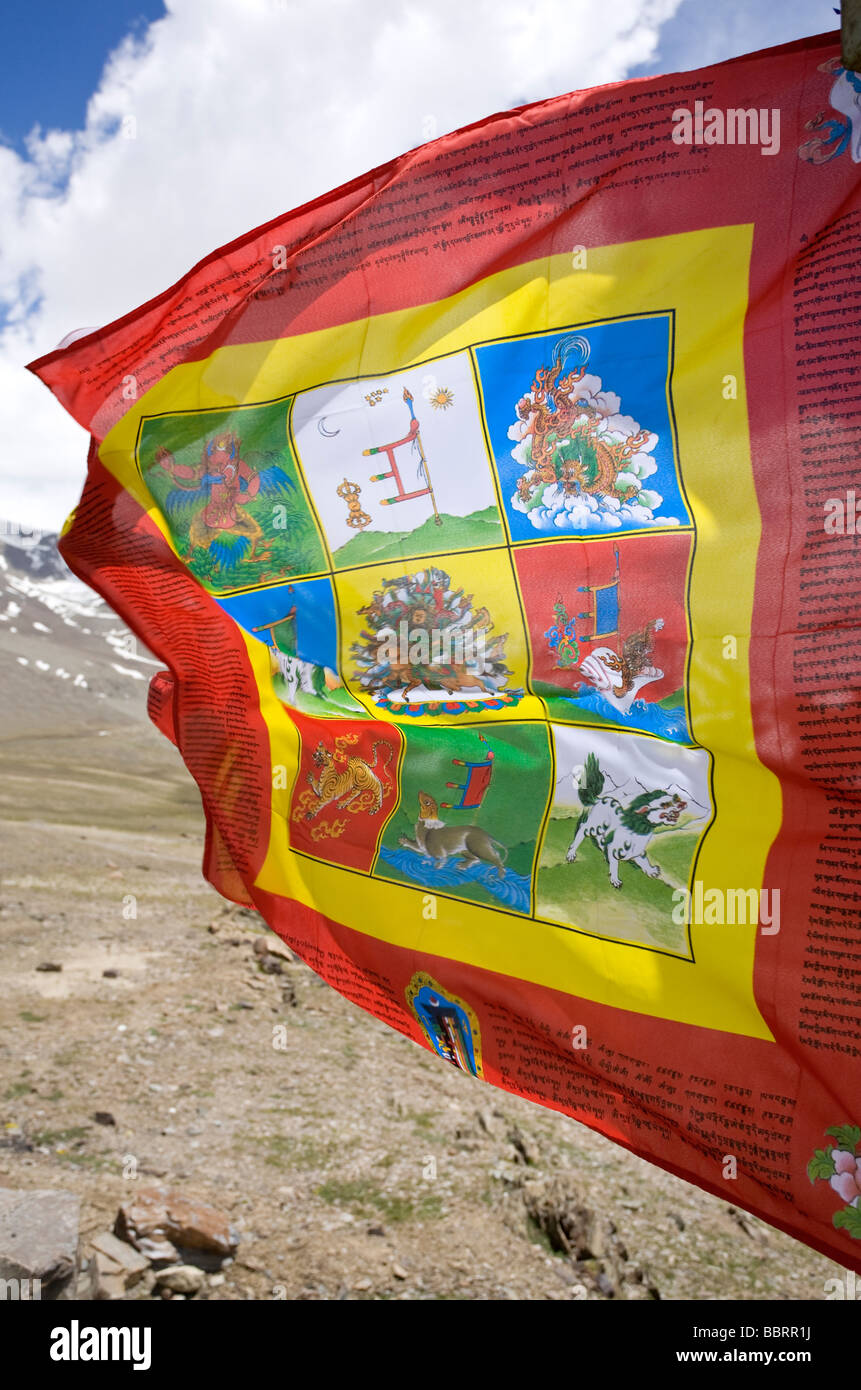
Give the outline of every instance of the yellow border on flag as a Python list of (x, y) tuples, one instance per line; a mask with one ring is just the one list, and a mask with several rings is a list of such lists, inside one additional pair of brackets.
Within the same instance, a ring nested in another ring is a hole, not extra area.
[[(691, 651), (689, 693), (693, 737), (712, 755), (715, 819), (701, 845), (695, 874), (707, 890), (762, 887), (767, 854), (782, 822), (779, 779), (757, 759), (751, 715), (748, 661), (760, 519), (750, 459), (744, 373), (743, 339), (753, 227), (746, 223), (588, 250), (588, 269), (573, 270), (570, 254), (547, 257), (490, 276), (447, 300), (277, 341), (219, 348), (209, 359), (176, 367), (125, 415), (100, 447), (102, 462), (145, 508), (171, 545), (167, 528), (135, 465), (135, 447), (141, 418), (177, 410), (229, 407), (278, 399), (335, 379), (380, 374), (503, 337), (675, 310), (675, 342), (672, 388), (681, 471), (697, 534), (690, 584)], [(401, 948), (437, 955), (636, 1013), (771, 1040), (753, 996), (753, 968), (757, 925), (690, 925), (694, 960), (583, 934), (538, 920), (439, 897), (436, 919), (425, 917), (427, 895), (421, 889), (354, 873), (289, 852), (289, 774), (286, 787), (274, 786), (271, 842), (257, 887), (293, 898), (354, 929)], [(299, 735), (272, 688), (268, 648), (244, 633), (270, 735), (273, 767), (295, 770)], [(737, 396), (728, 400), (722, 386), (732, 376), (737, 384)]]

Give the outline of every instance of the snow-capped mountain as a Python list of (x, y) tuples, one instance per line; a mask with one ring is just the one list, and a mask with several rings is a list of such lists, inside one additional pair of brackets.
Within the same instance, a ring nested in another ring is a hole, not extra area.
[[(676, 780), (667, 785), (657, 782), (660, 789), (668, 796), (676, 795), (686, 802), (685, 823), (695, 820), (707, 820), (710, 815), (709, 809), (694, 798), (689, 788), (682, 785)], [(641, 794), (655, 790), (655, 786), (647, 787), (639, 778), (631, 777), (622, 784), (611, 786), (608, 778), (607, 790), (623, 805), (627, 805)]]
[(101, 599), (72, 575), (58, 553), (56, 534), (29, 535), (0, 521), (0, 692), (5, 736), (89, 727), (146, 715), (146, 694), (149, 680), (160, 665)]
[[(629, 805), (636, 797), (659, 788), (668, 795), (677, 795), (687, 804), (675, 828), (681, 828), (695, 823), (701, 824), (709, 820), (711, 812), (704, 800), (697, 800), (690, 788), (675, 780), (666, 785), (660, 774), (656, 774), (656, 780), (650, 786), (633, 774), (620, 781), (616, 780), (610, 771), (602, 766), (601, 770), (604, 778), (603, 794), (613, 797), (624, 807)], [(574, 813), (582, 807), (579, 794), (580, 781), (583, 775), (583, 766), (578, 766), (571, 773), (563, 772), (556, 782), (556, 805), (571, 807)]]

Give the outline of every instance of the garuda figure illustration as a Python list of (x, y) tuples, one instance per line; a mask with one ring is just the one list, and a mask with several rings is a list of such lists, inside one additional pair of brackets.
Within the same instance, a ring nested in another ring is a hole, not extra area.
[(189, 556), (198, 546), (212, 553), (217, 569), (231, 569), (240, 561), (263, 561), (270, 557), (263, 529), (248, 508), (255, 498), (292, 492), (296, 485), (277, 464), (259, 470), (241, 457), (241, 441), (236, 433), (229, 431), (212, 436), (205, 442), (199, 462), (187, 465), (178, 463), (167, 448), (160, 446), (155, 450), (155, 462), (180, 485), (168, 494), (165, 505), (169, 520), (182, 522), (191, 514), (188, 538)]
[(806, 122), (805, 129), (815, 133), (799, 147), (799, 157), (812, 164), (826, 163), (848, 151), (853, 162), (861, 164), (861, 75), (842, 67), (839, 58), (834, 57), (819, 65), (818, 70), (835, 77), (829, 96), (831, 106), (836, 115), (831, 115), (821, 110)]

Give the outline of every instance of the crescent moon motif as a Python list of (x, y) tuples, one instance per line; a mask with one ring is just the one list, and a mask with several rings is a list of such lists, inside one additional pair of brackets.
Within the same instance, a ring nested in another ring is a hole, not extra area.
[(334, 437), (340, 433), (339, 429), (332, 431), (327, 430), (325, 427), (325, 421), (326, 417), (321, 417), (318, 421), (318, 429), (321, 435), (329, 438)]

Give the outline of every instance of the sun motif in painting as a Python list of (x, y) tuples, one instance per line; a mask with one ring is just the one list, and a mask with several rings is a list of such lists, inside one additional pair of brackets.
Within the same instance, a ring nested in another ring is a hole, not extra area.
[(333, 569), (340, 570), (367, 563), (500, 545), (504, 536), (482, 424), (478, 394), (470, 355), (464, 352), (387, 374), (384, 378), (330, 382), (297, 395), (289, 424), (307, 484), (329, 546)]

